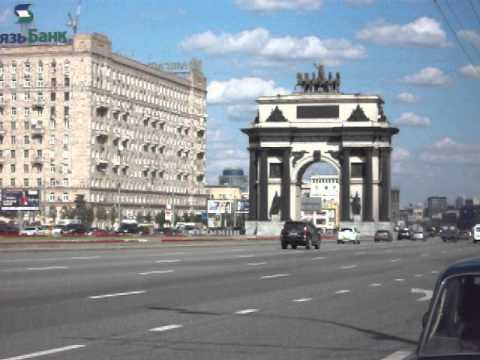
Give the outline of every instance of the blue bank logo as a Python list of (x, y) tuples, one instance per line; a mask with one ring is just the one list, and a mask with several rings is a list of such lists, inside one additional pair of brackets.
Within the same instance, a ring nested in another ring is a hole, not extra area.
[(15, 7), (14, 11), (17, 18), (17, 23), (22, 24), (27, 24), (32, 23), (34, 17), (32, 12), (28, 9), (30, 8), (31, 4), (20, 4), (16, 6)]

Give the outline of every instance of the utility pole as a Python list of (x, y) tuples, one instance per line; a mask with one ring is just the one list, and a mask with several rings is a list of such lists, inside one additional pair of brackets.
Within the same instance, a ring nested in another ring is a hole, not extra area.
[(117, 193), (117, 200), (118, 218), (118, 226), (120, 227), (122, 219), (121, 210), (121, 198), (120, 200), (121, 192), (121, 182), (118, 182), (117, 187), (118, 192)]

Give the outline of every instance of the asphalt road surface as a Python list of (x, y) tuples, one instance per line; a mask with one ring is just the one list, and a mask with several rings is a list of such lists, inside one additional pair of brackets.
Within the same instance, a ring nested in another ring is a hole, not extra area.
[(424, 242), (397, 241), (385, 244), (365, 243), (358, 245), (324, 243), (320, 250), (281, 250), (277, 242), (242, 245), (168, 247), (138, 250), (83, 250), (40, 252), (31, 251), (0, 253), (0, 360), (45, 359), (223, 359), (400, 359), (415, 348), (421, 326), (421, 317), (427, 308), (429, 298), (439, 271), (451, 262), (480, 254), (480, 247), (469, 242), (443, 243), (436, 238)]

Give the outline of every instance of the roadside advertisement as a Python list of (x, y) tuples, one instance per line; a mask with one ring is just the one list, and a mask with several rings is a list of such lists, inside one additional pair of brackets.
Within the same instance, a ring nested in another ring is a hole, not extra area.
[(38, 190), (29, 190), (7, 189), (2, 190), (1, 203), (1, 210), (4, 211), (12, 210), (29, 211), (35, 211), (39, 210), (40, 202), (40, 194)]
[(248, 213), (249, 211), (249, 201), (247, 200), (241, 200), (237, 202), (236, 214), (237, 213)]
[(232, 211), (232, 201), (228, 200), (208, 200), (207, 206), (207, 210), (209, 214), (230, 214)]

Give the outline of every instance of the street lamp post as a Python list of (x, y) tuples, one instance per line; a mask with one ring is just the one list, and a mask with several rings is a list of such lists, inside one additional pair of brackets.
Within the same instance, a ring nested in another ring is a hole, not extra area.
[(118, 189), (117, 196), (117, 200), (118, 218), (118, 226), (120, 227), (122, 219), (121, 208), (121, 184), (119, 181), (117, 184), (117, 191)]

